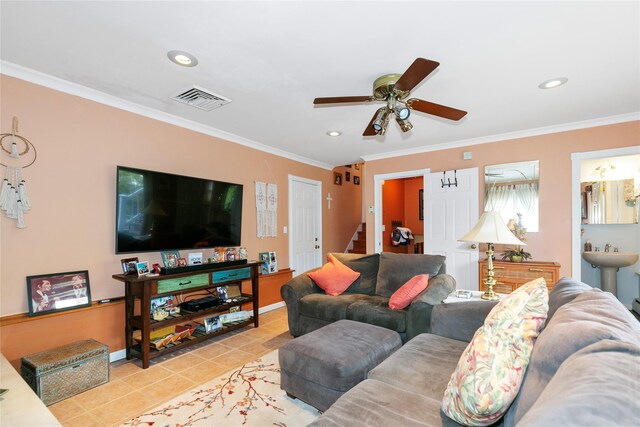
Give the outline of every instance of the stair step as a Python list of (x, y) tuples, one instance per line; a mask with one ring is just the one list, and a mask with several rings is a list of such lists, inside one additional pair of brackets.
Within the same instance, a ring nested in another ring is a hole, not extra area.
[(362, 249), (366, 250), (366, 241), (358, 240), (354, 241), (353, 242), (353, 248), (354, 250), (358, 249)]

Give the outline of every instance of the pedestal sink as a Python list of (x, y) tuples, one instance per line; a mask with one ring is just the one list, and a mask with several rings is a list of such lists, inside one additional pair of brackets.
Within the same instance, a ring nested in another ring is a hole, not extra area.
[(638, 259), (638, 254), (629, 252), (583, 252), (582, 257), (594, 267), (599, 267), (601, 272), (601, 282), (602, 290), (610, 292), (617, 297), (617, 272), (619, 268), (630, 266), (636, 263)]

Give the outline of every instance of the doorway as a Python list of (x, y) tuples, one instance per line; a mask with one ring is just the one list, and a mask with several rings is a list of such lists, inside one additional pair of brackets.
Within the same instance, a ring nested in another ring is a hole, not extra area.
[[(424, 236), (423, 253), (446, 255), (447, 272), (456, 278), (459, 288), (475, 290), (479, 289), (478, 274), (478, 249), (466, 243), (456, 241), (477, 222), (479, 202), (478, 167), (456, 171), (458, 186), (441, 186), (440, 172), (431, 174), (429, 169), (374, 175), (374, 244), (375, 252), (382, 252), (384, 248), (382, 239), (383, 233), (383, 183), (390, 180), (422, 177), (424, 193), (422, 214), (424, 219), (422, 228), (419, 232)], [(453, 180), (453, 170), (446, 176)]]
[(322, 265), (322, 206), (321, 202), (322, 188), (322, 182), (289, 175), (289, 264), (295, 276)]
[[(615, 218), (611, 217), (613, 207), (609, 198), (613, 194), (609, 185), (614, 182), (621, 183), (625, 181), (640, 182), (638, 162), (637, 158), (640, 154), (639, 146), (588, 152), (572, 153), (572, 250), (572, 277), (597, 288), (601, 287), (599, 269), (595, 269), (582, 259), (584, 245), (588, 239), (594, 248), (599, 247), (602, 252), (606, 244), (611, 244), (611, 252), (617, 247), (622, 252), (640, 252), (640, 226), (637, 221), (638, 215), (638, 199), (626, 201), (623, 195), (621, 211), (616, 211)], [(640, 263), (633, 266), (618, 269), (617, 277), (618, 281), (617, 298), (630, 309), (634, 300), (640, 297), (639, 280), (635, 273)], [(601, 203), (594, 203), (596, 183), (601, 188), (597, 191)], [(629, 161), (634, 164), (629, 168), (624, 165)]]

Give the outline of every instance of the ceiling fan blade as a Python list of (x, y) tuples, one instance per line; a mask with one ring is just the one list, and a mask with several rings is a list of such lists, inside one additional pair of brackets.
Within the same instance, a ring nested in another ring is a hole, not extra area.
[(380, 109), (375, 111), (372, 118), (362, 135), (365, 136), (373, 136), (377, 135), (377, 134), (373, 128), (373, 123), (376, 119), (377, 116)]
[(430, 102), (415, 98), (413, 98), (406, 101), (406, 104), (410, 109), (448, 119), (457, 121), (464, 117), (468, 112)]
[(395, 85), (395, 89), (402, 91), (410, 91), (419, 83), (431, 73), (440, 65), (438, 62), (422, 58), (417, 58), (398, 80)]
[(314, 105), (323, 104), (345, 103), (360, 102), (368, 102), (373, 100), (373, 96), (348, 96), (346, 97), (331, 97), (315, 98), (313, 102)]

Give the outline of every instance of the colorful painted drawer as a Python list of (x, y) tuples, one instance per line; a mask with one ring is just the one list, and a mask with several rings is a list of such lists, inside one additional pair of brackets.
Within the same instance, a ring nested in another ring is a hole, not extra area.
[(29, 385), (46, 405), (50, 405), (105, 383), (109, 381), (109, 355), (107, 346), (92, 339), (88, 339), (21, 358), (21, 375)]
[[(494, 278), (497, 284), (492, 289), (498, 293), (510, 293), (527, 282), (541, 277), (545, 279), (548, 290), (551, 291), (552, 287), (559, 279), (560, 264), (555, 262), (523, 262), (517, 263), (506, 261), (493, 261)], [(480, 290), (486, 290), (486, 286), (484, 283), (488, 276), (487, 265), (487, 260), (484, 259), (479, 261), (480, 271)]]
[(237, 280), (249, 279), (251, 276), (251, 268), (247, 267), (248, 268), (243, 268), (230, 270), (218, 271), (212, 273), (212, 283), (222, 283)]
[(209, 286), (209, 276), (206, 272), (202, 274), (198, 274), (176, 278), (158, 280), (157, 285), (157, 293), (160, 294), (170, 292), (182, 291), (197, 287), (205, 286)]

